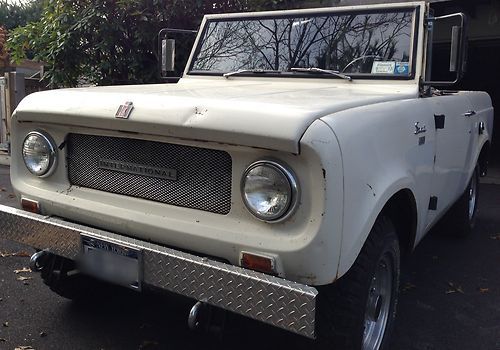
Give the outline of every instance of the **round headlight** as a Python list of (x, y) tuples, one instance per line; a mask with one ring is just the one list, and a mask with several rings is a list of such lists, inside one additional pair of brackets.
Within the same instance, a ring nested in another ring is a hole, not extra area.
[(260, 161), (250, 165), (245, 172), (243, 176), (241, 189), (243, 200), (246, 206), (251, 213), (258, 218), (265, 221), (277, 221), (285, 219), (293, 211), (298, 199), (298, 188), (297, 181), (294, 174), (287, 168), (277, 162), (269, 161)]
[(22, 150), (22, 154), (24, 162), (28, 170), (35, 175), (40, 176), (48, 175), (51, 170), (54, 166), (56, 159), (56, 148), (48, 135), (46, 135), (40, 132), (35, 131), (29, 133), (24, 140)]

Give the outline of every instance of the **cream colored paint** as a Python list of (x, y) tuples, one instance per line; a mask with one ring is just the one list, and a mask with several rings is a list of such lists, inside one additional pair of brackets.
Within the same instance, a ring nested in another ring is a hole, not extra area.
[[(461, 93), (453, 97), (441, 96), (394, 101), (342, 111), (322, 118), (334, 131), (342, 152), (344, 179), (344, 213), (341, 258), (338, 275), (344, 274), (352, 265), (363, 245), (375, 221), (390, 198), (400, 190), (410, 190), (415, 198), (418, 216), (417, 221), (416, 243), (423, 237), (466, 188), (484, 143), (491, 139), (493, 112), (487, 93)], [(475, 107), (478, 114), (471, 119), (472, 131), (467, 127), (459, 131), (446, 127), (451, 124), (452, 118), (467, 118), (462, 115), (470, 109), (465, 107), (459, 114), (456, 106), (468, 105), (468, 97), (475, 100)], [(446, 115), (445, 127), (439, 131), (434, 128), (435, 103), (441, 104)], [(428, 210), (430, 196), (438, 196), (438, 209), (433, 211)], [(414, 134), (416, 121), (428, 131), (418, 135)], [(480, 138), (477, 126), (482, 120), (488, 127)], [(436, 141), (446, 136), (447, 147), (436, 148)], [(434, 169), (434, 155), (439, 159), (455, 161), (439, 163), (441, 167)], [(425, 144), (419, 144), (419, 138), (425, 136)], [(461, 168), (456, 167), (461, 160), (465, 163)], [(457, 103), (457, 99), (461, 100), (462, 104)]]
[[(212, 77), (208, 79), (187, 79), (177, 84), (166, 84), (54, 90), (28, 95), (15, 111), (17, 120), (126, 131), (255, 147), (298, 153), (298, 142), (309, 125), (319, 117), (357, 106), (414, 97), (417, 93), (417, 87), (410, 84), (361, 84), (321, 79), (281, 79), (277, 78), (253, 80), (234, 78)], [(117, 108), (126, 101), (133, 101), (134, 108), (128, 120), (114, 118)]]
[[(301, 155), (218, 144), (172, 139), (166, 137), (141, 135), (140, 137), (152, 140), (225, 150), (231, 155), (233, 162), (232, 208), (228, 215), (221, 215), (83, 188), (71, 186), (67, 178), (65, 147), (58, 154), (59, 165), (51, 177), (40, 179), (30, 174), (25, 167), (21, 157), (13, 157), (11, 165), (11, 182), (17, 194), (40, 201), (43, 215), (54, 215), (119, 233), (130, 235), (138, 238), (226, 259), (235, 264), (239, 264), (238, 258), (242, 250), (274, 254), (279, 260), (278, 266), (282, 267), (281, 276), (311, 284), (334, 280), (337, 269), (325, 268), (325, 265), (334, 266), (338, 264), (340, 246), (338, 242), (341, 233), (342, 179), (340, 153), (332, 132), (321, 122), (317, 120), (307, 131), (301, 144)], [(283, 223), (272, 225), (256, 220), (245, 208), (240, 195), (239, 183), (245, 168), (256, 160), (265, 158), (278, 159), (291, 167), (299, 177), (302, 191), (299, 208), (292, 218)], [(89, 133), (95, 135), (126, 136), (118, 132), (108, 130), (75, 128), (66, 126), (15, 122), (13, 134), (22, 136), (34, 129), (43, 130), (51, 135), (57, 144), (61, 144), (68, 132)], [(15, 137), (12, 146), (13, 155), (20, 154), (23, 137)], [(323, 168), (332, 178), (325, 198), (326, 181), (323, 176)], [(317, 255), (320, 259), (309, 259)]]
[[(13, 125), (11, 179), (17, 194), (40, 201), (43, 213), (57, 216), (146, 240), (222, 258), (237, 265), (242, 250), (276, 256), (279, 276), (303, 283), (317, 285), (330, 283), (347, 271), (355, 260), (380, 212), (389, 199), (400, 190), (409, 190), (414, 195), (418, 211), (417, 242), (422, 237), (464, 189), (477, 160), (482, 145), (491, 139), (493, 113), (489, 97), (483, 93), (465, 93), (427, 98), (419, 98), (418, 79), (423, 75), (424, 48), (423, 22), (426, 4), (420, 2), (374, 6), (380, 8), (414, 5), (421, 6), (415, 80), (354, 80), (295, 78), (186, 76), (177, 84), (167, 84), (56, 90), (33, 94), (24, 99), (14, 114)], [(71, 132), (143, 139), (224, 150), (231, 155), (233, 163), (232, 208), (226, 216), (72, 186), (67, 179), (65, 147), (58, 152), (59, 165), (51, 176), (41, 179), (30, 174), (22, 162), (21, 145), (25, 135), (33, 129), (46, 130), (60, 145)], [(242, 174), (249, 164), (267, 157), (289, 164), (298, 176), (302, 194), (297, 212), (287, 221), (277, 224), (268, 224), (257, 220), (244, 208), (239, 189)], [(449, 117), (461, 118), (461, 106), (471, 106), (476, 112), (464, 137), (449, 137), (450, 147), (437, 147), (444, 132), (434, 130), (434, 114), (441, 110)], [(452, 171), (462, 173), (455, 177), (456, 186), (442, 194), (439, 210), (433, 213), (428, 210), (429, 196), (445, 189), (440, 185)], [(446, 167), (446, 162), (434, 166), (434, 156), (452, 159), (457, 148), (466, 153), (463, 168)], [(114, 116), (119, 106), (126, 101), (132, 101), (135, 107), (127, 121)], [(428, 129), (423, 135), (414, 135), (416, 121)], [(482, 120), (487, 126), (486, 132), (479, 136), (478, 125)], [(313, 13), (318, 10), (301, 10), (296, 13)], [(425, 144), (419, 145), (420, 136), (426, 136)]]

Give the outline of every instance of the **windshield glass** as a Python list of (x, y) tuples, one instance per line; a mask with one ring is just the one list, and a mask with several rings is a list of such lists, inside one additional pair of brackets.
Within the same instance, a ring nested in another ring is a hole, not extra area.
[[(261, 17), (230, 19), (210, 19), (206, 25), (191, 65), (191, 73), (212, 73), (221, 74), (243, 70), (268, 70), (288, 72), (293, 68), (319, 68), (354, 75), (410, 76), (411, 72), (412, 39), (414, 15), (413, 8), (391, 12), (355, 13), (338, 13), (288, 16), (279, 18)], [(305, 72), (293, 72), (298, 75)]]

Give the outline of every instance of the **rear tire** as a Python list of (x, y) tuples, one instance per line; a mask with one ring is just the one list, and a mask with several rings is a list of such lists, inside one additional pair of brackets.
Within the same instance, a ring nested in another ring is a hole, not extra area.
[(475, 226), (477, 218), (477, 207), (479, 196), (479, 179), (480, 175), (479, 166), (476, 166), (466, 189), (459, 199), (445, 215), (443, 219), (443, 230), (453, 236), (458, 237), (465, 237), (470, 235)]
[(394, 226), (388, 218), (380, 217), (376, 222), (362, 250), (351, 269), (337, 281), (331, 285), (319, 288), (317, 315), (317, 331), (319, 347), (323, 349), (364, 350), (381, 350), (387, 348), (394, 324), (399, 290), (400, 262), (400, 251), (398, 239)]

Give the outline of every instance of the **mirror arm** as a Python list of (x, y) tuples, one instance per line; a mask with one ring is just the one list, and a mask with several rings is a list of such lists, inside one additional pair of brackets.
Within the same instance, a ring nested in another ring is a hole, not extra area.
[(197, 30), (192, 30), (178, 29), (164, 28), (160, 30), (159, 35), (160, 39), (163, 34), (173, 33), (184, 34), (195, 34), (199, 31)]

